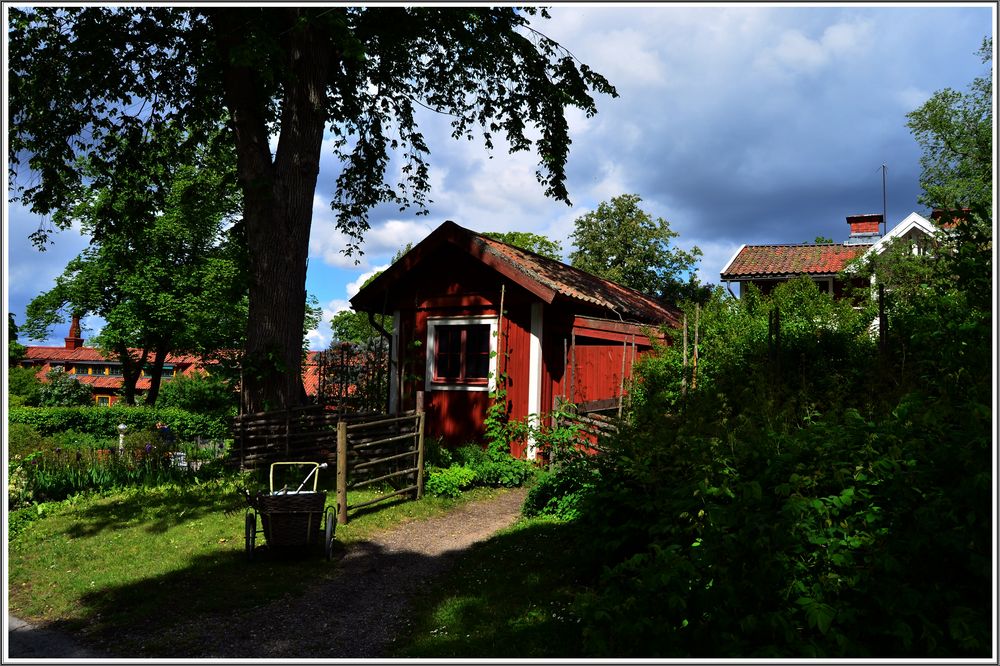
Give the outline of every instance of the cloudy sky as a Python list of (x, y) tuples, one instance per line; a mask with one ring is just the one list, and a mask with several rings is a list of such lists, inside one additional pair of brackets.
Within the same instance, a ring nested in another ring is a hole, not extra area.
[[(997, 22), (992, 5), (801, 6), (557, 5), (536, 27), (611, 81), (621, 97), (597, 99), (599, 113), (593, 118), (570, 112), (572, 143), (567, 172), (572, 207), (547, 199), (535, 179), (536, 162), (530, 154), (509, 155), (499, 147), (489, 155), (480, 143), (451, 140), (446, 119), (428, 114), (420, 119), (431, 150), (433, 192), (429, 216), (419, 217), (390, 208), (374, 210), (362, 257), (346, 257), (328, 205), (338, 168), (328, 150), (321, 164), (320, 185), (315, 199), (307, 290), (323, 305), (326, 322), (310, 335), (314, 350), (330, 343), (329, 317), (342, 308), (364, 280), (407, 242), (418, 242), (445, 219), (478, 231), (532, 231), (560, 241), (568, 255), (574, 220), (621, 193), (639, 194), (644, 210), (669, 221), (682, 247), (697, 246), (705, 253), (699, 271), (703, 282), (719, 282), (719, 271), (742, 243), (808, 242), (821, 235), (843, 242), (849, 234), (845, 216), (883, 210), (881, 165), (887, 166), (887, 208), (890, 227), (912, 211), (925, 212), (917, 202), (920, 151), (906, 127), (906, 115), (943, 87), (963, 90), (985, 70), (976, 53)], [(50, 287), (67, 262), (88, 240), (72, 230), (62, 233), (46, 253), (34, 251), (26, 236), (46, 222), (15, 205), (7, 206), (6, 306), (22, 322), (27, 301)], [(97, 333), (100, 319), (84, 320), (85, 338)], [(59, 345), (67, 331), (52, 330), (50, 339)]]

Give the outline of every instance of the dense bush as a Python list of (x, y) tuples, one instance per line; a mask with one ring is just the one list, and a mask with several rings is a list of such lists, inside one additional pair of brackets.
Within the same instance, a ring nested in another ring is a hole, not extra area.
[(553, 471), (540, 471), (535, 483), (528, 492), (522, 512), (529, 517), (545, 515), (565, 520), (573, 520), (579, 517), (584, 501), (594, 490), (600, 479), (590, 454), (569, 450), (560, 455), (558, 467)]
[(129, 432), (152, 431), (159, 420), (167, 423), (179, 440), (191, 441), (198, 437), (209, 438), (223, 438), (228, 436), (231, 424), (227, 419), (208, 416), (175, 408), (132, 407), (116, 405), (108, 408), (86, 407), (36, 408), (26, 407), (13, 407), (9, 410), (8, 423), (13, 424), (17, 423), (30, 425), (43, 435), (72, 430), (101, 438), (112, 436), (117, 437), (117, 426), (121, 423), (127, 424)]
[(8, 396), (9, 406), (37, 406), (39, 402), (42, 383), (36, 376), (37, 369), (26, 367), (14, 366), (9, 368), (8, 381)]
[(191, 375), (180, 375), (162, 384), (157, 399), (156, 406), (161, 409), (166, 408), (175, 408), (198, 413), (231, 418), (238, 412), (238, 396), (226, 381), (217, 376), (204, 373), (195, 373)]
[(447, 468), (432, 468), (428, 470), (428, 477), (424, 488), (433, 495), (449, 497), (458, 497), (464, 489), (472, 486), (476, 479), (476, 472), (466, 466), (458, 464), (453, 464)]
[(515, 458), (506, 452), (498, 453), (474, 444), (469, 444), (450, 451), (443, 449), (435, 454), (436, 459), (447, 461), (448, 465), (428, 466), (428, 477), (425, 488), (434, 495), (457, 496), (461, 490), (473, 486), (510, 487), (521, 486), (534, 476), (537, 468), (532, 462)]
[[(897, 263), (881, 277), (889, 289), (889, 338), (882, 354), (868, 330), (872, 310), (857, 311), (829, 299), (806, 281), (780, 286), (769, 298), (753, 292), (740, 301), (717, 293), (700, 314), (699, 374), (683, 378), (680, 339), (639, 365), (630, 423), (606, 444), (607, 454), (566, 464), (538, 484), (529, 497), (528, 511), (574, 517), (586, 538), (578, 552), (584, 586), (576, 610), (584, 619), (586, 652), (597, 657), (980, 657), (989, 655), (991, 640), (991, 336), (989, 236), (982, 225), (961, 230), (933, 257), (916, 257), (910, 252), (888, 253), (880, 261)], [(895, 293), (891, 276), (921, 276)]]
[(68, 407), (93, 405), (93, 395), (90, 386), (83, 384), (60, 368), (56, 368), (46, 373), (46, 380), (38, 390), (38, 405), (42, 407)]

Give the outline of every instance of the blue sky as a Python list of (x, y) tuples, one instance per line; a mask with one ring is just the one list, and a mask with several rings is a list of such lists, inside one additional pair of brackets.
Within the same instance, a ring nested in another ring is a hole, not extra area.
[[(705, 253), (699, 271), (703, 282), (719, 282), (719, 271), (742, 243), (805, 242), (823, 235), (839, 242), (847, 239), (847, 215), (882, 211), (882, 164), (887, 166), (887, 208), (890, 227), (913, 211), (925, 212), (919, 204), (920, 149), (906, 128), (906, 115), (946, 86), (963, 91), (985, 69), (976, 54), (984, 37), (992, 36), (996, 18), (991, 4), (964, 5), (803, 6), (556, 5), (537, 27), (616, 85), (620, 98), (598, 97), (599, 114), (589, 119), (574, 110), (569, 113), (572, 143), (567, 171), (571, 206), (545, 198), (534, 176), (537, 161), (528, 153), (509, 156), (501, 144), (488, 154), (481, 143), (451, 140), (446, 119), (427, 113), (419, 118), (431, 151), (431, 213), (423, 218), (388, 207), (373, 210), (362, 257), (346, 257), (328, 205), (338, 168), (330, 150), (325, 150), (314, 207), (307, 289), (324, 307), (324, 323), (309, 335), (314, 350), (330, 344), (329, 320), (373, 271), (384, 268), (392, 255), (407, 242), (416, 243), (445, 219), (478, 231), (532, 231), (560, 241), (568, 255), (574, 220), (620, 193), (639, 194), (645, 211), (668, 220), (682, 247), (696, 245)], [(85, 247), (87, 239), (74, 230), (62, 232), (47, 252), (36, 252), (26, 237), (46, 221), (8, 202), (5, 219), (5, 306), (21, 323), (28, 300), (51, 287), (68, 260)], [(84, 320), (84, 338), (98, 332), (100, 319)], [(48, 342), (60, 345), (67, 330), (53, 329)]]

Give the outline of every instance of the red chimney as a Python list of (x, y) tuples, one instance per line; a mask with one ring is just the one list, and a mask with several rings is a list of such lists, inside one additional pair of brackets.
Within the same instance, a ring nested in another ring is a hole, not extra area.
[(851, 229), (850, 237), (846, 244), (872, 244), (876, 242), (881, 235), (880, 229), (883, 219), (882, 214), (874, 214), (863, 214), (847, 216), (847, 221)]
[(81, 329), (78, 315), (74, 314), (72, 317), (71, 325), (69, 331), (69, 336), (64, 339), (66, 349), (77, 349), (83, 346), (84, 339), (81, 336)]

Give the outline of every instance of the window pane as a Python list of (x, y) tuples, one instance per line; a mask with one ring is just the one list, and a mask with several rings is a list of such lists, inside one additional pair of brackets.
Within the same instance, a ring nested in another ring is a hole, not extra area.
[(444, 326), (440, 325), (435, 327), (436, 334), (435, 361), (435, 378), (440, 379), (460, 379), (461, 343), (462, 326), (452, 325)]
[(467, 327), (466, 340), (466, 357), (465, 380), (478, 380), (487, 379), (489, 368), (490, 340), (490, 327), (487, 323), (482, 325), (471, 325)]

